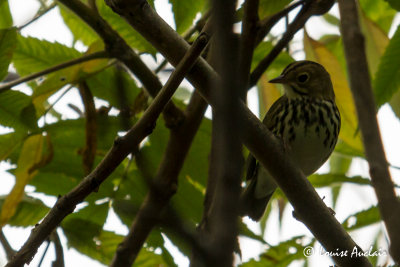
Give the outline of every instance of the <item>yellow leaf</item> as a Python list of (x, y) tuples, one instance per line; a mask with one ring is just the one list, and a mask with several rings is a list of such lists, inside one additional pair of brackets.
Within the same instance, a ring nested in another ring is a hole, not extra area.
[[(108, 57), (103, 59), (90, 60), (81, 64), (81, 70), (85, 73), (94, 73), (105, 68), (109, 61)], [(88, 49), (85, 54), (87, 55), (102, 51), (104, 50), (104, 43), (100, 40), (98, 40), (90, 45)]]
[(363, 35), (365, 36), (366, 43), (367, 61), (368, 59), (369, 70), (371, 75), (375, 75), (379, 65), (381, 56), (382, 56), (389, 42), (389, 38), (381, 28), (374, 22), (367, 17), (364, 12), (360, 12), (360, 22)]
[(35, 175), (38, 172), (33, 169), (40, 162), (42, 158), (43, 144), (44, 138), (41, 134), (37, 134), (29, 137), (26, 139), (21, 150), (17, 165), (17, 169), (15, 171), (15, 176), (16, 182), (10, 193), (6, 198), (3, 204), (0, 215), (0, 226), (4, 226), (15, 213), (16, 209), (22, 198), (24, 194), (24, 188)]
[(363, 148), (360, 136), (358, 130), (358, 121), (356, 115), (356, 111), (353, 98), (344, 72), (341, 67), (339, 62), (335, 56), (321, 43), (309, 37), (305, 31), (303, 41), (307, 59), (310, 59), (323, 65), (330, 74), (335, 92), (337, 105), (340, 111), (342, 122), (339, 138), (352, 148), (358, 151), (363, 151)]
[(259, 109), (261, 116), (264, 116), (269, 109), (272, 105), (281, 95), (281, 93), (275, 84), (269, 83), (269, 79), (265, 73), (261, 76), (261, 78), (258, 84), (259, 100)]

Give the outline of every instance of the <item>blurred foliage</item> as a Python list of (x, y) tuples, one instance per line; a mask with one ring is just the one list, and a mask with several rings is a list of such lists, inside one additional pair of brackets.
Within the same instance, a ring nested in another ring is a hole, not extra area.
[[(116, 136), (126, 131), (126, 117), (131, 127), (141, 116), (148, 99), (143, 97), (141, 86), (134, 77), (111, 59), (97, 59), (57, 71), (28, 82), (29, 90), (22, 91), (10, 90), (0, 93), (0, 125), (8, 132), (0, 135), (0, 159), (10, 163), (9, 173), (15, 176), (15, 185), (8, 195), (0, 197), (0, 225), (31, 227), (43, 218), (50, 208), (40, 200), (39, 195), (56, 198), (67, 193), (79, 184), (84, 177), (82, 153), (85, 147), (85, 120), (78, 106), (78, 116), (72, 116), (58, 109), (56, 97), (63, 96), (62, 92), (69, 86), (76, 92), (76, 85), (82, 82), (87, 84), (96, 101), (97, 143), (95, 164), (99, 163), (111, 147)], [(170, 133), (161, 117), (155, 129), (141, 147), (136, 159), (125, 159), (100, 187), (98, 192), (92, 194), (85, 200), (83, 208), (78, 209), (64, 220), (60, 226), (70, 247), (104, 264), (109, 264), (123, 236), (104, 229), (104, 225), (112, 210), (127, 228), (135, 218), (137, 212), (147, 193), (150, 180), (154, 175), (163, 156)], [(358, 176), (348, 176), (348, 171), (354, 158), (364, 158), (353, 100), (349, 87), (341, 38), (340, 34), (323, 34), (317, 38), (311, 38), (305, 30), (301, 49), (282, 52), (263, 75), (257, 85), (260, 115), (264, 115), (273, 102), (282, 94), (281, 88), (267, 81), (279, 75), (284, 67), (302, 54), (307, 58), (322, 63), (331, 74), (342, 119), (342, 128), (339, 142), (330, 162), (330, 171), (324, 174), (315, 174), (309, 177), (315, 187), (330, 188), (334, 207), (344, 184), (354, 184), (366, 187), (371, 187), (369, 178)], [(21, 77), (44, 70), (69, 60), (78, 58), (84, 55), (104, 50), (104, 43), (95, 32), (76, 15), (61, 4), (57, 7), (63, 20), (74, 38), (73, 44), (67, 45), (23, 35), (14, 26), (7, 0), (0, 0), (0, 80), (4, 79), (12, 68)], [(359, 0), (360, 23), (366, 39), (367, 54), (377, 107), (388, 103), (400, 119), (400, 28), (392, 24), (400, 8), (398, 0), (377, 1), (373, 0)], [(203, 210), (203, 202), (208, 172), (208, 159), (210, 151), (211, 121), (204, 118), (179, 175), (179, 188), (170, 205), (192, 230), (200, 222)], [(314, 240), (307, 242), (301, 235), (269, 247), (263, 236), (252, 232), (244, 223), (240, 225), (241, 235), (259, 241), (265, 248), (259, 258), (244, 262), (239, 266), (287, 266), (294, 261), (305, 261), (303, 247), (315, 244)], [(172, 242), (185, 256), (190, 257), (192, 248), (175, 232), (160, 226), (152, 231), (134, 266), (175, 266), (174, 255), (165, 245), (167, 240)], [(103, 0), (96, 0), (98, 12), (127, 42), (138, 53), (152, 55), (151, 59), (156, 60), (157, 51), (124, 20), (110, 9)], [(176, 31), (182, 35), (209, 9), (208, 0), (170, 0)], [(348, 215), (342, 223), (346, 230), (353, 231), (381, 222), (377, 206)], [(263, 19), (277, 12), (293, 1), (287, 0), (272, 1), (260, 0), (259, 17)], [(256, 47), (252, 63), (252, 69), (270, 51), (280, 35), (270, 35)], [(181, 87), (174, 97), (175, 103), (184, 108), (192, 92), (190, 88)], [(339, 33), (340, 19), (332, 12), (320, 17)], [(273, 198), (275, 202), (278, 198), (281, 215), (288, 203), (278, 191)], [(272, 206), (270, 205), (260, 225), (263, 234), (265, 232)], [(75, 47), (85, 47), (85, 52)], [(373, 246), (377, 247), (378, 235)], [(155, 1), (149, 1), (153, 8)], [(314, 25), (306, 25), (309, 30)]]

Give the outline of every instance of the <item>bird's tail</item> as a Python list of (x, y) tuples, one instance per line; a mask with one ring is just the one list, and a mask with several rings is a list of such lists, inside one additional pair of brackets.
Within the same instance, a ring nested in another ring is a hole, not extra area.
[(240, 199), (240, 216), (246, 216), (246, 215), (255, 221), (259, 221), (263, 215), (270, 199), (274, 192), (274, 191), (262, 198), (256, 198), (255, 190), (256, 188), (257, 179), (251, 179), (250, 183), (246, 187), (242, 193)]

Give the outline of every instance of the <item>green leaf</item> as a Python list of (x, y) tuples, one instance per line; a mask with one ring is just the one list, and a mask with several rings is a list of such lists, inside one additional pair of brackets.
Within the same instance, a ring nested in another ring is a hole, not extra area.
[(109, 209), (109, 204), (107, 201), (106, 203), (100, 204), (90, 204), (68, 216), (69, 217), (65, 220), (82, 220), (84, 221), (93, 223), (97, 228), (99, 231), (102, 229), (107, 217)]
[(260, 259), (257, 261), (253, 259), (238, 266), (243, 267), (278, 267), (280, 266), (284, 267), (289, 266), (292, 262), (296, 260), (305, 259), (303, 251), (306, 246), (312, 245), (314, 241), (304, 245), (304, 239), (303, 241), (304, 236), (297, 236), (289, 240), (282, 242), (275, 246), (271, 246), (266, 252), (260, 255)]
[[(201, 220), (204, 195), (202, 188), (205, 188), (208, 166), (208, 161), (203, 159), (208, 157), (210, 145), (211, 122), (203, 118), (203, 122), (193, 142), (179, 177), (179, 190), (171, 200), (171, 205), (187, 224), (194, 229), (195, 223)], [(138, 170), (135, 168), (128, 172), (128, 176), (122, 181), (113, 201), (113, 208), (123, 222), (129, 226), (134, 218), (139, 207), (148, 191), (148, 181), (145, 177), (153, 177), (164, 153), (165, 147), (169, 136), (169, 132), (165, 126), (163, 120), (160, 119), (148, 142), (144, 145), (135, 159), (137, 159)], [(184, 254), (190, 256), (191, 250), (187, 243), (185, 242), (174, 233), (167, 229), (162, 229), (162, 231), (179, 249)], [(157, 234), (156, 229), (152, 233)]]
[(126, 42), (133, 48), (141, 52), (146, 52), (155, 55), (156, 51), (152, 45), (143, 37), (136, 31), (123, 19), (119, 15), (112, 11), (110, 7), (106, 5), (104, 0), (99, 0), (96, 2), (99, 11), (102, 17), (111, 25), (113, 29), (117, 31)]
[(266, 244), (266, 243), (262, 236), (256, 234), (249, 229), (247, 225), (242, 222), (239, 222), (239, 234), (246, 237), (256, 240), (264, 244)]
[[(56, 196), (65, 194), (79, 183), (84, 176), (83, 167), (82, 156), (81, 152), (85, 146), (85, 123), (84, 119), (80, 118), (81, 119), (60, 121), (53, 124), (47, 125), (43, 128), (50, 138), (53, 150), (53, 156), (51, 161), (45, 166), (41, 168), (35, 178), (31, 181), (31, 185), (35, 186), (37, 192), (41, 192), (50, 195)], [(112, 145), (117, 133), (120, 129), (120, 118), (104, 116), (99, 114), (97, 118), (97, 150), (95, 164), (98, 164)], [(111, 195), (114, 186), (113, 179), (120, 176), (122, 172), (123, 166), (119, 166), (113, 173), (101, 186), (98, 193), (90, 195), (87, 199), (89, 201), (94, 201)]]
[(330, 167), (330, 171), (331, 173), (340, 174), (346, 174), (349, 169), (352, 162), (352, 157), (348, 157), (335, 153), (330, 157), (329, 163)]
[(87, 78), (87, 82), (90, 88), (93, 95), (98, 98), (106, 100), (110, 105), (119, 109), (127, 107), (123, 105), (133, 105), (134, 101), (136, 97), (139, 93), (140, 89), (130, 75), (124, 71), (114, 67), (112, 68), (108, 68), (92, 76)]
[(340, 19), (337, 17), (329, 13), (325, 13), (322, 17), (326, 20), (325, 21), (334, 26), (335, 26), (339, 27), (340, 25)]
[(400, 11), (400, 2), (397, 0), (384, 0), (389, 3), (392, 8), (398, 10), (396, 11)]
[(56, 42), (52, 43), (44, 40), (40, 40), (36, 38), (30, 37), (24, 37), (19, 35), (17, 39), (17, 47), (14, 52), (13, 62), (19, 74), (23, 76), (40, 71), (61, 63), (72, 59), (77, 58), (83, 54), (74, 49), (63, 45)]
[[(337, 153), (333, 153), (330, 157), (329, 161), (330, 171), (331, 174), (338, 174), (345, 175), (348, 171), (351, 165), (353, 157), (348, 157)], [(342, 184), (333, 184), (331, 187), (331, 192), (332, 198), (333, 208), (335, 208), (342, 186)]]
[[(13, 226), (26, 227), (31, 226), (36, 224), (47, 214), (50, 209), (40, 200), (25, 195), (19, 204), (17, 208), (15, 213), (8, 222), (9, 225)], [(4, 202), (6, 196), (0, 196), (0, 210)]]
[[(202, 214), (201, 212), (203, 204), (203, 193), (200, 189), (201, 187), (205, 188), (208, 166), (208, 161), (203, 159), (208, 158), (210, 146), (211, 126), (211, 121), (204, 118), (190, 149), (179, 177), (179, 190), (172, 200), (172, 206), (188, 220), (200, 221)], [(145, 173), (144, 177), (153, 177), (164, 153), (168, 139), (169, 133), (162, 120), (159, 120), (155, 129), (149, 139), (148, 144), (142, 148), (139, 155), (137, 164), (139, 168)]]
[(399, 90), (391, 97), (393, 98), (389, 101), (390, 107), (391, 105), (392, 110), (397, 117), (398, 118), (400, 118), (400, 91)]
[(337, 153), (345, 156), (352, 157), (356, 157), (365, 158), (363, 151), (361, 151), (349, 146), (349, 145), (341, 140), (338, 140), (338, 142), (335, 148), (334, 153)]
[(103, 231), (100, 225), (81, 219), (70, 219), (68, 217), (62, 222), (61, 226), (66, 237), (68, 246), (74, 248), (81, 253), (106, 265), (108, 265), (112, 259), (118, 244), (123, 240), (123, 236), (107, 231)]
[[(12, 28), (8, 29), (0, 29), (0, 81), (2, 81), (7, 74), (8, 72), (8, 68), (11, 61), (14, 50), (16, 46), (16, 30), (15, 28)], [(2, 4), (0, 2), (0, 12), (1, 10), (1, 6)], [(1, 14), (0, 17), (1, 19)]]
[[(396, 14), (396, 11), (389, 6), (388, 2), (384, 1), (368, 0), (360, 0), (359, 3), (363, 11), (365, 12), (366, 16), (379, 25), (380, 28), (386, 33), (388, 33), (392, 24), (393, 19)], [(395, 2), (400, 2), (397, 0), (392, 0)]]
[(36, 127), (36, 121), (35, 112), (25, 113), (26, 110), (32, 109), (32, 103), (30, 97), (18, 91), (8, 90), (0, 94), (0, 125), (13, 128), (17, 131), (27, 131), (28, 129), (32, 129)]
[(20, 132), (14, 132), (6, 134), (0, 135), (0, 161), (5, 160), (14, 149), (22, 144), (24, 139), (26, 138), (26, 133)]
[(260, 0), (259, 5), (259, 14), (260, 18), (265, 18), (265, 17), (273, 14), (281, 10), (293, 0), (277, 0), (273, 1), (267, 0)]
[(361, 228), (372, 224), (379, 223), (381, 220), (380, 214), (377, 206), (371, 206), (371, 207), (365, 210), (356, 213), (349, 216), (344, 220), (342, 224), (344, 228), (346, 231), (359, 229)]
[[(59, 71), (54, 72), (46, 76), (42, 82), (37, 86), (33, 88), (32, 99), (36, 109), (38, 112), (37, 116), (39, 117), (45, 112), (48, 98), (66, 85), (69, 84), (76, 84), (85, 80), (101, 72), (109, 66), (104, 64), (108, 61), (106, 60), (101, 60), (98, 62), (93, 64), (96, 66), (89, 69), (85, 68), (85, 64), (90, 62), (83, 63), (66, 68)], [(102, 78), (106, 79), (109, 77), (105, 76)], [(108, 91), (115, 92), (115, 90), (110, 90)]]
[(70, 30), (73, 35), (74, 39), (75, 42), (80, 41), (87, 46), (100, 39), (99, 37), (93, 29), (87, 24), (83, 21), (73, 12), (64, 6), (63, 5), (59, 5), (60, 9), (60, 13), (64, 21), (64, 22)]
[[(33, 90), (32, 99), (38, 114), (36, 115), (39, 117), (45, 112), (48, 104), (47, 102), (48, 98), (56, 92), (63, 87), (68, 84), (75, 84), (84, 81), (90, 77), (102, 71), (110, 66), (108, 60), (109, 59), (100, 59), (91, 60), (65, 68), (55, 72), (46, 75), (38, 86), (33, 86)], [(95, 42), (90, 46), (85, 54), (91, 54), (96, 52), (103, 51), (104, 45), (100, 42)]]
[(171, 266), (164, 260), (162, 256), (154, 253), (155, 252), (150, 251), (147, 249), (141, 249), (137, 259), (136, 259), (134, 264), (133, 267), (152, 267), (156, 266), (161, 267)]
[(12, 27), (13, 23), (13, 21), (9, 7), (8, 0), (0, 0), (0, 29)]
[(44, 159), (43, 152), (44, 136), (40, 134), (32, 135), (25, 139), (25, 140), (20, 153), (15, 171), (15, 183), (12, 189), (4, 201), (0, 215), (0, 221), (1, 227), (8, 222), (10, 218), (14, 215), (19, 204), (22, 200), (24, 195), (24, 191), (26, 186), (32, 179), (37, 173), (37, 167), (40, 162)]
[(205, 5), (205, 0), (168, 0), (172, 4), (172, 8), (176, 25), (176, 29), (178, 33), (182, 33), (186, 30), (192, 25), (195, 18), (198, 13), (202, 11)]
[(396, 31), (394, 35), (390, 41), (383, 55), (374, 80), (373, 82), (374, 88), (375, 97), (378, 107), (389, 101), (395, 92), (399, 90), (400, 86), (400, 25)]
[[(90, 206), (85, 208), (82, 210), (69, 216), (62, 222), (61, 226), (68, 241), (68, 246), (72, 247), (91, 258), (100, 262), (106, 265), (110, 264), (119, 243), (121, 243), (124, 237), (109, 231), (102, 230), (102, 222), (104, 223), (106, 213), (105, 212), (108, 208), (108, 203), (106, 203), (85, 212)], [(142, 248), (134, 266), (167, 266), (162, 256), (149, 251), (147, 248)], [(101, 216), (100, 220), (96, 219)]]
[(329, 186), (336, 184), (343, 183), (351, 183), (361, 185), (369, 185), (371, 184), (369, 179), (360, 176), (348, 177), (346, 175), (342, 174), (335, 174), (329, 173), (327, 174), (314, 174), (308, 177), (309, 180), (313, 185), (315, 188)]
[[(378, 242), (381, 237), (382, 239), (382, 231), (380, 230), (374, 239), (371, 251), (377, 251), (381, 248), (378, 247)], [(369, 256), (368, 254), (368, 259), (372, 266), (378, 266), (378, 261), (379, 257), (377, 256)]]
[(387, 35), (381, 28), (379, 25), (366, 16), (364, 12), (360, 12), (360, 20), (361, 28), (362, 32), (365, 37), (366, 44), (365, 48), (366, 48), (367, 57), (369, 70), (372, 76), (375, 75), (376, 72), (382, 56), (389, 42), (389, 39)]

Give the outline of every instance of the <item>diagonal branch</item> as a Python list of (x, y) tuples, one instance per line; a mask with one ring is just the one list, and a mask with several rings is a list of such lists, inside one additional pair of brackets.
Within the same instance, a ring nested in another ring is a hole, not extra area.
[(25, 263), (29, 263), (40, 245), (68, 214), (72, 213), (77, 204), (81, 203), (89, 194), (96, 190), (99, 186), (125, 158), (130, 153), (137, 150), (139, 144), (151, 132), (155, 125), (156, 120), (169, 101), (190, 67), (195, 61), (198, 55), (207, 43), (208, 39), (203, 33), (198, 39), (199, 46), (195, 47), (199, 50), (192, 51), (184, 58), (170, 78), (138, 122), (128, 131), (126, 135), (116, 140), (113, 146), (102, 161), (89, 175), (84, 178), (82, 182), (66, 195), (60, 198), (40, 224), (33, 229), (31, 234), (26, 242), (13, 258), (6, 266), (9, 267), (23, 266)]
[[(243, 102), (238, 101), (237, 105), (243, 122), (243, 141), (250, 151), (273, 176), (305, 224), (326, 249), (331, 252), (340, 251), (351, 251), (357, 246), (340, 224), (333, 216), (304, 175), (284, 153), (281, 145), (267, 128), (250, 111)], [(173, 29), (169, 27), (144, 0), (106, 0), (107, 4), (116, 12), (126, 19), (129, 23), (174, 65), (178, 63), (188, 48), (187, 44)], [(188, 74), (187, 78), (199, 91), (204, 98), (213, 106), (217, 103), (211, 96), (210, 86), (219, 80), (218, 76), (201, 57)], [(338, 265), (347, 266), (371, 266), (365, 257), (340, 257), (334, 256), (333, 258)]]
[(354, 98), (367, 160), (369, 164), (372, 183), (378, 200), (378, 206), (388, 232), (391, 242), (390, 252), (393, 259), (400, 264), (400, 203), (395, 193), (394, 186), (389, 170), (381, 138), (378, 124), (376, 116), (376, 106), (373, 94), (366, 55), (364, 37), (361, 32), (359, 24), (357, 6), (355, 0), (339, 0), (339, 8), (341, 19), (341, 28), (346, 56), (347, 67), (349, 74), (351, 89)]

